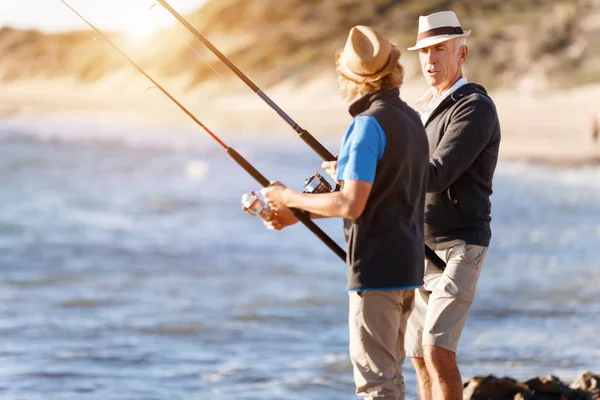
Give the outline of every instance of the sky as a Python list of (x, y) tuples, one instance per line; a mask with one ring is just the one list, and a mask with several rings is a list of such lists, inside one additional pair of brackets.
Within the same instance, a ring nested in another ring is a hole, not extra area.
[[(154, 0), (66, 0), (70, 5), (91, 22), (100, 28), (108, 30), (123, 30), (139, 36), (150, 34), (154, 30), (171, 24), (176, 21), (158, 4), (149, 11), (150, 7), (154, 4)], [(85, 28), (88, 27), (59, 0), (0, 0), (0, 26), (10, 26), (20, 28), (30, 28), (53, 32)], [(169, 4), (180, 13), (185, 13), (196, 9), (206, 0), (170, 0)]]

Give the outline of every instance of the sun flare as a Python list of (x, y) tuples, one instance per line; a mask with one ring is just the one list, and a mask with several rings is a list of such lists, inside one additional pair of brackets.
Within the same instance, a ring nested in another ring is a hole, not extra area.
[(134, 42), (144, 42), (151, 38), (155, 33), (173, 23), (172, 18), (166, 12), (157, 12), (160, 10), (152, 10), (152, 11), (144, 14), (139, 18), (131, 21), (123, 28)]
[(136, 41), (143, 41), (150, 38), (152, 35), (158, 31), (160, 27), (150, 22), (146, 21), (139, 21), (130, 25), (126, 30), (130, 37)]

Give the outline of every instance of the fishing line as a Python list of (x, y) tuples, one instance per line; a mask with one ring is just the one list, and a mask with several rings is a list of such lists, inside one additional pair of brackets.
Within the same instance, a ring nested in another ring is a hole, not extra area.
[(288, 115), (272, 100), (253, 82), (209, 41), (201, 34), (182, 16), (175, 10), (164, 0), (157, 0), (158, 3), (176, 19), (191, 33), (199, 40), (216, 56), (225, 64), (256, 94), (266, 103), (298, 133), (299, 137), (321, 157), (325, 161), (334, 161), (335, 157), (318, 141), (307, 131), (301, 127)]
[[(321, 157), (323, 161), (333, 161), (337, 159), (313, 136), (309, 132), (302, 128), (290, 117), (238, 68), (195, 28), (180, 14), (176, 10), (172, 8), (166, 0), (155, 0), (191, 33), (199, 40), (216, 56), (226, 65), (256, 94), (266, 103), (297, 132), (299, 137), (314, 151)], [(427, 259), (440, 269), (444, 269), (446, 264), (432, 249), (425, 245), (425, 255)], [(318, 185), (328, 185), (324, 178), (317, 173), (305, 181), (305, 187), (310, 187), (311, 184)]]
[[(97, 28), (80, 14), (64, 0), (59, 0), (83, 21), (89, 26), (107, 43), (133, 66), (137, 71), (143, 75), (158, 89), (172, 101), (226, 151), (227, 155), (231, 158), (263, 187), (270, 186), (270, 181), (264, 176), (242, 156), (232, 148), (228, 146), (162, 86), (148, 74)], [(298, 209), (290, 209), (294, 216), (337, 255), (344, 263), (346, 259), (346, 254), (344, 250), (323, 231), (311, 220), (309, 215)]]
[[(223, 79), (223, 77), (206, 59), (202, 57), (202, 55), (193, 47), (191, 43), (187, 43), (187, 45), (198, 57), (203, 63), (207, 66), (217, 75), (221, 78)], [(149, 7), (148, 12), (151, 12), (155, 7), (155, 6), (159, 3), (155, 2)]]
[(224, 79), (222, 75), (206, 60), (205, 60), (199, 52), (189, 43), (188, 42), (188, 46), (204, 63), (206, 65), (217, 75), (221, 78)]
[[(317, 172), (311, 176), (305, 178), (304, 183), (304, 191), (314, 193), (322, 193), (331, 186), (322, 175)], [(213, 73), (220, 77), (221, 79), (225, 79), (212, 65), (208, 60), (204, 58), (200, 52), (190, 43), (187, 43), (189, 48), (194, 52), (201, 61), (213, 71)], [(309, 164), (314, 164), (314, 159), (310, 157), (302, 152), (301, 152), (296, 155)], [(149, 11), (153, 9), (158, 3), (156, 2), (150, 7)], [(329, 188), (327, 192), (332, 191)], [(318, 188), (319, 192), (315, 190)], [(245, 196), (249, 195), (248, 192)], [(165, 12), (164, 8), (162, 12)]]

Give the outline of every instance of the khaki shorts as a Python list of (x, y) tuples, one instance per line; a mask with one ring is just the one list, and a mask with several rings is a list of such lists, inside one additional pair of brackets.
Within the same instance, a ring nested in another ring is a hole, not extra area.
[(392, 290), (388, 291), (366, 291), (359, 294), (355, 292), (349, 292), (349, 337), (350, 357), (352, 362), (357, 395), (362, 397), (366, 400), (376, 399), (381, 400), (405, 400), (405, 391), (402, 369), (405, 357), (404, 348), (404, 343), (407, 320), (413, 306), (414, 290)]
[(407, 355), (411, 357), (423, 357), (423, 345), (434, 345), (455, 352), (474, 299), (476, 287), (488, 248), (475, 245), (458, 244), (448, 249), (435, 252), (448, 264), (443, 271), (426, 261), (424, 284), (422, 288), (416, 290), (414, 310), (409, 318), (407, 329), (405, 346)]

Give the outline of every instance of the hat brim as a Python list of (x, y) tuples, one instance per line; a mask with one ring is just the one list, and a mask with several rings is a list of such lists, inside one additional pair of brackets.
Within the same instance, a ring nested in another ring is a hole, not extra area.
[(410, 51), (417, 50), (435, 45), (452, 39), (460, 38), (469, 36), (472, 30), (466, 30), (463, 34), (443, 35), (435, 36), (418, 41), (414, 46), (406, 49)]
[(347, 65), (342, 61), (343, 49), (339, 50), (336, 54), (335, 58), (337, 66), (337, 72), (344, 77), (356, 83), (374, 82), (391, 73), (396, 67), (400, 58), (401, 53), (397, 45), (393, 44), (388, 61), (385, 66), (375, 73), (367, 75), (363, 75), (357, 74), (350, 70)]

